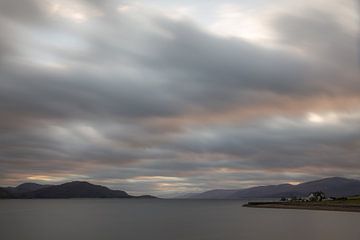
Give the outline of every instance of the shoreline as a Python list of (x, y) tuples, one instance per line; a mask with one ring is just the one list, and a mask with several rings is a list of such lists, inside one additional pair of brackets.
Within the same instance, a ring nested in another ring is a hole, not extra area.
[(360, 212), (360, 205), (337, 204), (325, 203), (291, 203), (283, 202), (285, 203), (279, 202), (250, 202), (248, 203), (243, 205), (244, 207), (259, 208), (268, 208), (289, 209), (310, 210), (336, 211), (349, 212)]

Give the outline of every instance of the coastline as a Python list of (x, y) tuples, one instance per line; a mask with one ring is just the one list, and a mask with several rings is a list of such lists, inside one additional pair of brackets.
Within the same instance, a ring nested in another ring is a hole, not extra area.
[(244, 207), (259, 208), (268, 208), (289, 209), (311, 210), (337, 211), (350, 212), (360, 212), (360, 205), (358, 204), (334, 203), (313, 203), (305, 202), (307, 203), (299, 202), (250, 202), (248, 203), (243, 205)]

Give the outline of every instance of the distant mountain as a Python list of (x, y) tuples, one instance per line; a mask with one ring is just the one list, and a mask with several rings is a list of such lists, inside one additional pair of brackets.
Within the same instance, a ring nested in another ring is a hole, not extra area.
[(35, 183), (24, 183), (14, 187), (9, 187), (5, 188), (11, 193), (16, 195), (17, 194), (21, 194), (29, 192), (34, 191), (51, 186), (52, 185), (43, 185)]
[[(279, 185), (260, 186), (246, 189), (244, 189), (239, 191), (235, 191), (234, 193), (229, 196), (229, 198), (235, 199), (240, 198), (265, 198), (282, 197), (297, 196), (293, 189), (294, 185), (288, 184), (281, 184)], [(309, 192), (314, 192), (311, 190), (309, 190)]]
[(306, 196), (312, 192), (319, 191), (324, 192), (326, 196), (331, 197), (343, 197), (355, 195), (360, 195), (360, 180), (349, 179), (337, 177), (333, 177), (304, 183), (296, 185), (287, 184), (263, 186), (254, 187), (245, 189), (231, 190), (212, 190), (197, 194), (191, 194), (186, 198), (195, 199), (238, 199), (261, 198), (269, 198), (292, 197), (301, 197)]
[(238, 191), (239, 190), (234, 190), (218, 189), (214, 189), (216, 190), (212, 190), (201, 193), (197, 193), (187, 194), (182, 197), (182, 198), (199, 199), (225, 199), (230, 198), (231, 195)]
[(193, 193), (179, 193), (172, 195), (171, 195), (167, 198), (182, 199), (187, 199), (192, 198), (192, 197), (197, 195), (201, 193), (195, 192), (191, 192)]
[(159, 198), (151, 195), (139, 195), (141, 196), (137, 196), (134, 198), (145, 199), (155, 199)]
[(130, 195), (124, 191), (118, 190), (112, 190), (106, 187), (99, 185), (95, 185), (87, 182), (77, 181), (73, 181), (75, 182), (70, 182), (59, 185), (44, 185), (29, 183), (22, 184), (14, 188), (0, 188), (0, 198), (26, 198), (24, 199), (33, 198), (156, 198), (150, 195), (138, 196), (138, 197)]
[(106, 187), (98, 185), (91, 184), (87, 182), (73, 181), (75, 182), (63, 183), (65, 184), (51, 186), (22, 194), (21, 197), (24, 198), (130, 198), (132, 197), (125, 192), (120, 190), (112, 190)]
[(315, 181), (308, 182), (297, 185), (294, 188), (295, 193), (299, 196), (300, 195), (306, 195), (312, 192), (317, 191), (321, 191), (325, 193), (329, 197), (343, 197), (356, 195), (360, 194), (360, 180), (342, 178), (338, 177), (334, 177), (332, 178), (327, 178)]

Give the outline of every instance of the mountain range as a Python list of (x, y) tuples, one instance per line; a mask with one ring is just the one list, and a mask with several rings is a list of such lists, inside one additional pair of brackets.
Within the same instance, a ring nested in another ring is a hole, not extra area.
[[(200, 193), (190, 193), (177, 198), (196, 199), (243, 199), (266, 198), (297, 197), (304, 197), (308, 195), (312, 192), (321, 191), (328, 197), (342, 197), (360, 195), (360, 180), (350, 179), (338, 177), (332, 177), (303, 183), (296, 185), (287, 184), (260, 186), (243, 189), (220, 189), (212, 190)], [(0, 198), (20, 198), (24, 199), (37, 198), (156, 198), (150, 195), (138, 196), (133, 196), (121, 190), (113, 190), (101, 185), (95, 185), (87, 182), (79, 181), (75, 181), (57, 185), (44, 185), (33, 183), (24, 183), (14, 187), (0, 187)]]
[(44, 185), (33, 183), (24, 183), (17, 186), (13, 187), (0, 188), (0, 198), (19, 198), (23, 199), (38, 198), (156, 198), (150, 195), (138, 196), (134, 196), (130, 195), (124, 191), (120, 190), (113, 190), (101, 185), (96, 185), (86, 182), (78, 181), (70, 182), (58, 185)]
[(321, 191), (328, 197), (343, 197), (356, 195), (360, 195), (360, 182), (359, 180), (337, 177), (333, 177), (302, 183), (297, 185), (285, 184), (276, 185), (260, 186), (243, 189), (220, 189), (212, 190), (200, 193), (186, 194), (180, 198), (195, 199), (240, 199), (263, 198), (299, 197), (303, 197), (307, 196), (312, 192)]

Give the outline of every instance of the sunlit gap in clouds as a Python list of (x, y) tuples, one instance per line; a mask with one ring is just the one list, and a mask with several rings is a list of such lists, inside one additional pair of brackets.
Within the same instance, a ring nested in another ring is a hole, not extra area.
[(59, 183), (67, 181), (86, 179), (88, 177), (84, 175), (69, 174), (65, 174), (63, 175), (53, 176), (43, 175), (36, 175), (30, 176), (26, 178), (28, 180), (45, 183)]
[(89, 18), (102, 16), (104, 14), (99, 10), (88, 5), (82, 4), (81, 1), (57, 0), (49, 0), (48, 2), (47, 0), (48, 8), (48, 12), (52, 15), (56, 15), (68, 20), (74, 23), (78, 23), (79, 24), (84, 23), (89, 20)]

